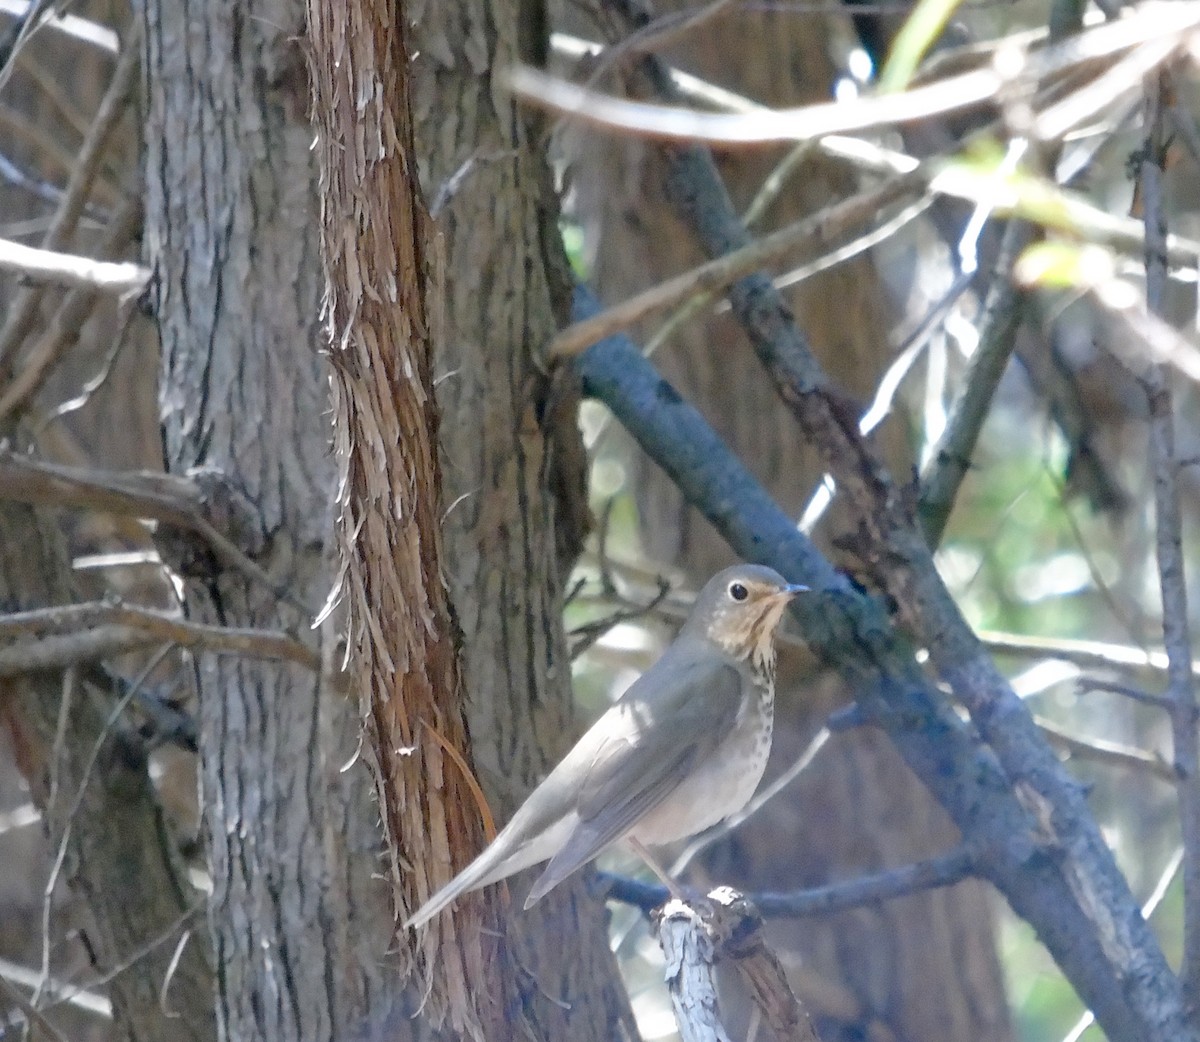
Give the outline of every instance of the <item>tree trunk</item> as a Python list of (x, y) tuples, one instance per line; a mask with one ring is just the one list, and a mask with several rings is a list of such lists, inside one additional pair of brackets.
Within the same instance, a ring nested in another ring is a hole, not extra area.
[[(575, 424), (576, 390), (569, 381), (548, 378), (543, 345), (569, 316), (570, 282), (558, 225), (557, 199), (545, 154), (546, 127), (496, 85), (496, 76), (519, 60), (544, 65), (548, 29), (543, 0), (461, 0), (457, 3), (417, 3), (411, 11), (416, 53), (414, 107), (420, 172), (444, 255), (444, 334), (434, 360), (445, 481), (447, 576), (463, 637), (468, 722), (476, 766), (492, 805), (503, 821), (577, 737), (571, 697), (571, 667), (562, 621), (563, 578), (580, 543), (586, 510), (580, 437)], [(534, 1038), (596, 1040), (633, 1035), (628, 999), (609, 948), (606, 912), (579, 880), (559, 888), (528, 912), (517, 911), (529, 878), (517, 878), (509, 921), (524, 986), (529, 1031)]]
[[(164, 363), (161, 406), (166, 462), (172, 473), (201, 468), (216, 523), (287, 591), (287, 603), (240, 573), (197, 568), (186, 583), (186, 606), (190, 617), (229, 626), (285, 627), (318, 646), (329, 678), (339, 668), (335, 620), (312, 631), (309, 627), (333, 585), (332, 508), (334, 470), (329, 451), (327, 374), (319, 350), (320, 273), (316, 241), (315, 177), (299, 4), (222, 0), (197, 6), (180, 0), (151, 0), (146, 5), (148, 251), (157, 274), (156, 297)], [(213, 888), (208, 910), (219, 972), (216, 1014), (222, 1039), (278, 1041), (333, 1038), (386, 1012), (388, 995), (380, 981), (388, 936), (385, 892), (372, 878), (380, 845), (364, 769), (339, 770), (354, 758), (358, 743), (356, 706), (334, 683), (293, 665), (201, 655), (197, 661), (203, 814)]]
[[(385, 819), (396, 854), (398, 904), (410, 908), (451, 875), (480, 846), (479, 813), (463, 775), (478, 773), (498, 817), (506, 816), (562, 750), (571, 725), (570, 668), (561, 621), (561, 570), (574, 542), (583, 489), (570, 387), (552, 388), (539, 363), (542, 346), (563, 316), (568, 294), (551, 183), (538, 140), (510, 99), (493, 92), (492, 72), (532, 53), (545, 21), (534, 5), (468, 2), (412, 10), (388, 3), (312, 3), (316, 112), (325, 179), (324, 218), (339, 450), (347, 465), (343, 519), (354, 642), (369, 691)], [(576, 882), (529, 913), (509, 912), (507, 935), (496, 934), (495, 891), (461, 903), (409, 940), (429, 990), (426, 1010), (463, 1032), (491, 1038), (612, 1039), (633, 1034), (629, 1005), (608, 945), (605, 912)], [(461, 648), (460, 667), (446, 663), (456, 631), (441, 600), (439, 569), (446, 569)], [(402, 26), (412, 24), (418, 61), (408, 68)], [(429, 222), (412, 176), (417, 168), (436, 214)], [(464, 749), (463, 711), (473, 742)]]
[[(867, 1036), (1000, 1042), (1011, 1035), (986, 888), (970, 883), (820, 920), (771, 925), (771, 941), (798, 956), (794, 982), (820, 1024), (825, 1042)], [(838, 734), (805, 772), (707, 859), (706, 869), (717, 881), (754, 889), (788, 890), (891, 867), (944, 851), (959, 839), (948, 819), (882, 736), (866, 732)], [(712, 318), (710, 309), (675, 332), (654, 357), (657, 366), (696, 405), (792, 515), (799, 518), (822, 473), (730, 315)], [(705, 259), (664, 202), (661, 154), (651, 145), (584, 136), (573, 169), (581, 222), (591, 233), (595, 287), (612, 303)], [(825, 41), (810, 18), (740, 11), (716, 16), (663, 53), (667, 59), (733, 90), (768, 104), (795, 105), (826, 96), (832, 76)], [(885, 290), (870, 261), (859, 258), (798, 286), (789, 296), (825, 368), (851, 397), (866, 402), (886, 365), (890, 315)], [(697, 584), (731, 559), (729, 550), (659, 471), (640, 460), (635, 469), (643, 541), (652, 558), (684, 566)], [(780, 660), (776, 737), (767, 782), (795, 761), (822, 722), (846, 697), (838, 678), (821, 674), (809, 657), (784, 648)], [(771, 227), (794, 221), (849, 193), (854, 187), (843, 170), (809, 156), (766, 215)], [(759, 154), (723, 158), (720, 165), (735, 202), (744, 211), (781, 154)], [(908, 449), (895, 425), (875, 436), (901, 473)], [(841, 519), (836, 503), (816, 534), (827, 546)], [(682, 6), (659, 2), (655, 14)]]
[[(42, 889), (53, 879), (50, 973), (61, 976), (78, 947), (65, 939), (76, 929), (91, 972), (112, 1002), (114, 1024), (73, 1018), (63, 1003), (44, 1014), (70, 1038), (102, 1030), (114, 1040), (211, 1042), (217, 1036), (212, 1012), (213, 972), (201, 896), (187, 877), (148, 768), (152, 747), (137, 730), (135, 715), (96, 674), (81, 670), (36, 673), (0, 683), (0, 728), (39, 811), (47, 849), (31, 841), (40, 857), (18, 858), (19, 835), (4, 836), (5, 901), (0, 909), (0, 930), (6, 955), (35, 966), (40, 962)], [(75, 397), (109, 355), (123, 325), (114, 302), (51, 287), (6, 282), (0, 300), (4, 325), (27, 299), (37, 298), (28, 329), (0, 364), (0, 398), (24, 372), (65, 303), (75, 297), (74, 319), (67, 324), (72, 348), (49, 369), (28, 423), (13, 415), (0, 422), (0, 443), (78, 464), (87, 463), (78, 441), (85, 439), (92, 459), (135, 459), (145, 446), (136, 416), (152, 381), (140, 378), (135, 361), (153, 353), (136, 327), (108, 385), (68, 416), (46, 421), (46, 405)], [(52, 183), (67, 183), (73, 171), (72, 157), (113, 80), (115, 56), (52, 32), (40, 32), (6, 60), (15, 66), (5, 89), (5, 104), (26, 115), (41, 136), (11, 136), (4, 153), (19, 168)], [(71, 550), (115, 549), (109, 518), (71, 516), (0, 499), (0, 610), (9, 612), (63, 605), (93, 594), (130, 593), (131, 572), (82, 575), (72, 570)], [(62, 239), (63, 248), (87, 255), (99, 254), (119, 212), (131, 209), (125, 193), (137, 193), (137, 122), (119, 105), (103, 144), (101, 169), (84, 194), (90, 217), (106, 213), (109, 221), (96, 228), (83, 221)], [(12, 228), (62, 211), (62, 200), (49, 205), (14, 178), (0, 184), (0, 206)], [(126, 20), (126, 5), (109, 3), (101, 14), (84, 4), (77, 13), (102, 20)], [(115, 245), (111, 260), (129, 257), (137, 228)], [(139, 43), (124, 38), (122, 54), (128, 54), (135, 86)], [(121, 423), (114, 423), (110, 412), (113, 386), (121, 388)], [(34, 890), (20, 909), (13, 896)], [(19, 796), (5, 787), (4, 806)]]

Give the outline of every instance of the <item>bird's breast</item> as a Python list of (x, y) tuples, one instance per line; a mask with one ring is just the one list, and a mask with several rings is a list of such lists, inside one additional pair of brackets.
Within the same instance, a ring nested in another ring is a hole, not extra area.
[(749, 684), (745, 702), (729, 734), (705, 761), (696, 765), (688, 779), (680, 788), (640, 820), (629, 834), (643, 843), (653, 845), (671, 843), (700, 833), (743, 809), (755, 792), (762, 777), (770, 751), (773, 727), (774, 689), (768, 678), (764, 682)]

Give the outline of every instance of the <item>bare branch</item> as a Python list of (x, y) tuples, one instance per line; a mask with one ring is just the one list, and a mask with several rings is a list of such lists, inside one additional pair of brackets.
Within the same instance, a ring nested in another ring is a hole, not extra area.
[[(43, 1005), (43, 1010), (61, 1002), (67, 1003), (106, 1019), (113, 1019), (112, 1002), (103, 995), (55, 978), (46, 982), (42, 990), (51, 1000)], [(0, 977), (14, 985), (31, 989), (37, 988), (42, 981), (41, 973), (4, 959), (0, 959)]]
[(701, 915), (682, 900), (671, 900), (663, 910), (657, 924), (657, 934), (666, 962), (665, 977), (682, 1042), (731, 1042), (720, 1020), (715, 973), (716, 946)]
[(1042, 717), (1036, 717), (1036, 721), (1042, 732), (1054, 746), (1077, 757), (1109, 765), (1146, 773), (1174, 786), (1179, 780), (1175, 771), (1159, 757), (1140, 749), (1101, 739), (1084, 739), (1063, 729)]
[(55, 1042), (68, 1042), (65, 1037), (44, 1015), (40, 1010), (27, 999), (0, 974), (0, 988), (11, 1002), (20, 1010), (30, 1024), (35, 1024)]
[[(1133, 1015), (1114, 979), (1128, 972), (1107, 962), (1113, 949), (1079, 942), (1092, 936), (1092, 894), (1081, 904), (1075, 883), (1062, 876), (1058, 859), (1032, 859), (1011, 848), (1012, 838), (1029, 835), (1028, 811), (1018, 808), (1008, 781), (997, 775), (998, 765), (944, 705), (876, 605), (854, 593), (718, 439), (701, 417), (656, 373), (634, 344), (619, 336), (603, 341), (576, 359), (586, 392), (605, 401), (636, 439), (743, 557), (770, 564), (824, 592), (796, 609), (809, 645), (838, 665), (869, 715), (885, 728), (906, 760), (939, 798), (966, 834), (996, 847), (982, 871), (1037, 928), (1074, 983), (1116, 1028), (1137, 1032), (1134, 1023), (1168, 1023), (1163, 1038), (1179, 1037), (1171, 1018), (1181, 1015), (1179, 1005), (1156, 998)], [(759, 302), (760, 294), (771, 292), (767, 279), (756, 276), (737, 284), (733, 300), (755, 312), (762, 323), (752, 331), (756, 340), (774, 330), (780, 309)], [(1104, 892), (1118, 900), (1125, 888), (1100, 837), (1092, 832), (1084, 848), (1073, 844), (1070, 849), (1087, 852), (1089, 869), (1102, 875)], [(1033, 738), (1008, 736), (1008, 744), (1018, 755), (1035, 755), (1050, 777), (1068, 778), (1026, 715)], [(1137, 961), (1162, 962), (1161, 953), (1148, 934), (1140, 933), (1121, 950)], [(676, 179), (689, 176), (680, 166), (700, 165), (702, 177), (712, 178), (711, 167), (692, 149), (673, 155)], [(695, 197), (729, 208), (723, 189), (704, 187)], [(1087, 830), (1094, 825), (1086, 811), (1070, 812), (1069, 824)], [(1067, 778), (1067, 804), (1080, 801), (1079, 788)], [(928, 552), (921, 536), (909, 534), (912, 551)], [(708, 216), (706, 226), (729, 229), (726, 219)], [(1138, 933), (1136, 918), (1120, 914), (1118, 921)], [(593, 305), (580, 293), (577, 310), (585, 316)], [(991, 693), (993, 688), (981, 682), (974, 691)]]
[[(0, 105), (0, 126), (7, 132), (27, 142), (35, 154), (48, 161), (42, 176), (47, 177), (53, 173), (68, 177), (76, 162), (75, 154), (50, 133), (42, 123), (33, 120), (19, 110), (7, 105)], [(40, 197), (52, 200), (56, 203), (61, 202), (63, 191), (57, 184), (40, 182), (33, 189)], [(98, 193), (106, 204), (115, 205), (120, 196), (107, 181), (98, 176), (95, 183)]]
[[(83, 326), (98, 300), (100, 291), (95, 285), (86, 284), (69, 292), (60, 303), (45, 332), (23, 357), (22, 364), (0, 396), (0, 421), (26, 408), (69, 349), (77, 343)], [(130, 198), (123, 203), (107, 229), (101, 252), (112, 255), (119, 254), (140, 233), (142, 222), (141, 199)], [(112, 268), (130, 267), (142, 272), (138, 266), (113, 264)], [(126, 323), (133, 317), (131, 309), (126, 316)]]
[(1157, 708), (1172, 711), (1175, 707), (1173, 701), (1167, 696), (1155, 695), (1130, 686), (1103, 679), (1088, 677), (1081, 677), (1078, 682), (1078, 689), (1081, 694), (1097, 691), (1113, 693), (1140, 703)]
[(111, 601), (103, 601), (38, 609), (0, 616), (0, 640), (24, 634), (42, 634), (38, 639), (17, 642), (0, 650), (0, 679), (40, 669), (61, 668), (73, 663), (96, 659), (166, 641), (197, 650), (289, 661), (313, 671), (321, 671), (320, 656), (290, 634), (274, 631), (228, 628), (191, 622), (158, 610)]
[(1033, 237), (1030, 225), (1014, 221), (1007, 227), (995, 266), (995, 275), (983, 307), (979, 343), (969, 363), (962, 393), (956, 401), (947, 425), (922, 476), (918, 510), (923, 531), (931, 547), (940, 542), (962, 482), (968, 472), (978, 437), (1012, 352), (1023, 313), (1024, 297), (1009, 275), (1012, 263)]
[[(1164, 1041), (1188, 1035), (1180, 994), (1164, 994), (1158, 982), (1171, 976), (1160, 947), (1137, 915), (1129, 890), (1079, 788), (1038, 731), (1031, 715), (984, 652), (937, 573), (927, 544), (907, 512), (904, 498), (861, 435), (796, 325), (791, 311), (763, 274), (740, 279), (729, 291), (734, 313), (807, 440), (820, 449), (858, 523), (864, 560), (878, 562), (872, 576), (902, 610), (907, 628), (929, 650), (930, 662), (964, 705), (1007, 778), (1001, 785), (1022, 806), (1023, 830), (1052, 820), (1057, 867), (1031, 888), (1016, 863), (995, 853), (980, 868), (1003, 891), (1018, 912), (1034, 921), (1043, 940), (1111, 1035), (1131, 1033)], [(693, 227), (705, 252), (713, 257), (743, 246), (747, 238), (709, 153), (695, 147), (670, 150), (664, 189), (678, 216)], [(882, 719), (905, 711), (899, 707), (909, 696), (928, 697), (901, 649), (879, 648), (876, 662), (887, 678), (859, 698)], [(928, 746), (908, 728), (888, 729), (896, 744), (956, 818), (969, 839), (978, 812), (961, 801), (965, 794), (927, 772)], [(658, 96), (670, 97), (671, 88), (660, 66), (648, 60), (642, 64)], [(863, 657), (871, 639), (858, 630), (856, 651)], [(1115, 44), (1118, 36), (1107, 26), (1094, 31)], [(763, 559), (764, 538), (753, 542), (753, 557)], [(823, 623), (806, 615), (805, 629), (822, 630)], [(990, 812), (999, 810), (994, 791), (985, 800)], [(800, 571), (796, 574), (821, 589), (827, 585)], [(1081, 946), (1082, 930), (1091, 936), (1087, 955)], [(856, 666), (843, 658), (838, 663), (852, 676)], [(1067, 52), (1053, 48), (1047, 54), (1063, 57)], [(938, 716), (932, 704), (919, 711)], [(955, 786), (964, 778), (956, 769)]]
[(1148, 2), (1130, 9), (1138, 15), (1085, 31), (1068, 45), (1054, 46), (1024, 58), (1019, 51), (1000, 51), (991, 65), (895, 93), (766, 112), (710, 113), (616, 98), (583, 88), (524, 66), (512, 71), (509, 84), (518, 96), (563, 115), (571, 115), (597, 126), (667, 140), (727, 146), (809, 139), (894, 125), (991, 103), (1008, 95), (1020, 83), (1031, 83), (1145, 44), (1174, 38), (1174, 46), (1184, 46), (1200, 22), (1200, 14), (1168, 3)]
[(155, 519), (199, 536), (223, 563), (264, 586), (281, 599), (311, 616), (313, 612), (288, 590), (280, 585), (204, 516), (205, 496), (199, 484), (193, 480), (153, 472), (111, 471), (49, 463), (11, 450), (0, 443), (0, 497), (26, 503), (99, 510), (134, 517)]
[(720, 956), (732, 962), (760, 1012), (779, 1042), (820, 1042), (818, 1035), (792, 989), (779, 959), (767, 945), (762, 935), (762, 918), (753, 904), (732, 888), (720, 887), (707, 895), (713, 909), (708, 929), (720, 939)]
[[(990, 651), (1042, 659), (1053, 658), (1074, 663), (1085, 668), (1110, 668), (1164, 672), (1167, 668), (1167, 656), (1164, 650), (1150, 650), (1102, 641), (1044, 637), (995, 631), (979, 631), (979, 638)], [(1200, 663), (1194, 663), (1193, 673), (1200, 676)]]
[[(119, 49), (119, 40), (117, 34), (103, 25), (77, 15), (69, 14), (50, 14), (42, 19), (42, 24), (46, 27), (115, 55)], [(34, 5), (33, 0), (0, 0), (0, 11), (19, 17), (25, 17)]]
[(697, 293), (709, 293), (726, 288), (738, 279), (784, 256), (802, 246), (816, 249), (835, 246), (837, 241), (854, 228), (877, 217), (881, 209), (921, 189), (921, 180), (911, 175), (900, 175), (875, 188), (859, 193), (824, 210), (653, 287), (591, 318), (571, 325), (554, 338), (549, 348), (550, 357), (562, 358), (576, 354), (609, 334), (627, 329), (649, 315), (682, 302)]
[(117, 626), (100, 626), (85, 632), (31, 639), (0, 649), (0, 678), (10, 678), (43, 671), (58, 670), (148, 648), (160, 643), (162, 639), (146, 631)]
[[(854, 908), (872, 905), (917, 892), (953, 885), (975, 874), (977, 869), (977, 854), (966, 844), (943, 855), (894, 869), (793, 892), (762, 892), (745, 895), (765, 918), (800, 919), (828, 915)], [(600, 872), (596, 876), (607, 898), (634, 905), (646, 911), (659, 907), (669, 898), (668, 890), (660, 884), (645, 883), (615, 874)]]
[[(129, 39), (118, 63), (87, 135), (83, 141), (60, 205), (41, 243), (43, 249), (60, 250), (67, 246), (85, 205), (111, 133), (125, 113), (127, 99), (136, 79), (140, 50), (136, 39)], [(40, 286), (22, 290), (12, 302), (0, 334), (0, 377), (11, 370), (14, 355), (30, 331), (37, 316), (42, 293)]]
[(141, 292), (149, 276), (149, 269), (132, 262), (115, 262), (96, 260), (92, 258), (31, 247), (6, 239), (0, 239), (0, 269), (12, 271), (27, 279), (83, 288), (116, 295)]
[(703, 899), (689, 903), (673, 898), (657, 916), (657, 935), (666, 960), (666, 980), (683, 1042), (729, 1042), (720, 1018), (715, 978), (715, 965), (718, 959), (730, 961), (747, 987), (755, 1006), (780, 1042), (819, 1042), (818, 1036), (792, 990), (778, 957), (767, 947), (761, 933), (762, 920), (756, 908), (737, 891), (721, 886)]
[[(1143, 378), (1150, 401), (1150, 461), (1154, 477), (1155, 544), (1162, 609), (1163, 639), (1168, 658), (1166, 694), (1172, 705), (1171, 720), (1183, 847), (1184, 909), (1183, 956), (1180, 977), (1185, 1002), (1194, 1022), (1200, 1015), (1200, 739), (1197, 734), (1193, 664), (1182, 541), (1182, 524), (1175, 441), (1173, 395), (1164, 365), (1152, 365)], [(1160, 318), (1164, 317), (1167, 280), (1166, 239), (1167, 229), (1162, 180), (1167, 160), (1166, 104), (1169, 91), (1165, 72), (1146, 78), (1145, 133), (1140, 153), (1139, 187), (1146, 229), (1146, 310)]]

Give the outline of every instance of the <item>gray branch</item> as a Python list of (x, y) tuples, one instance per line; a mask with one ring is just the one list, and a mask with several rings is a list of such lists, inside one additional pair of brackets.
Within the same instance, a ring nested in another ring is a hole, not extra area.
[[(1021, 801), (992, 750), (955, 713), (925, 675), (879, 603), (859, 591), (822, 556), (689, 403), (657, 373), (629, 338), (619, 334), (598, 343), (576, 360), (586, 394), (605, 403), (636, 440), (741, 557), (771, 566), (821, 592), (794, 606), (807, 641), (817, 655), (841, 671), (870, 718), (885, 730), (909, 765), (946, 808), (966, 838), (981, 853), (979, 871), (1003, 893), (1019, 915), (1028, 920), (1112, 1037), (1142, 1037), (1174, 1041), (1185, 1037), (1178, 987), (1131, 899), (1108, 854), (1074, 835), (1081, 828), (1095, 828), (1093, 820), (1071, 822), (1056, 809), (1033, 801), (1037, 792), (1023, 787)], [(1062, 860), (1068, 850), (1085, 875), (1108, 874), (1110, 890), (1098, 904), (1082, 901), (1074, 889), (1078, 877), (1063, 871)], [(1054, 760), (1054, 777), (1073, 788), (1072, 814), (1087, 813), (1080, 789)], [(576, 319), (595, 314), (600, 306), (587, 290), (576, 294)], [(1107, 947), (1115, 919), (1137, 934), (1133, 943)], [(1048, 836), (1039, 830), (1038, 812), (1055, 809), (1054, 822), (1065, 831)], [(1136, 1015), (1122, 988), (1131, 980), (1143, 991)], [(1038, 737), (1037, 743), (1053, 761), (1054, 755)]]

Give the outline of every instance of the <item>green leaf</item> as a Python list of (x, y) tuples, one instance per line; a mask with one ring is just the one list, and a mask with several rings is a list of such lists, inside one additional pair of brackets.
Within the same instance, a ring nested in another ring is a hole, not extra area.
[(944, 29), (950, 18), (963, 0), (920, 0), (894, 40), (890, 52), (881, 71), (878, 82), (880, 91), (884, 93), (901, 91), (906, 88), (922, 59)]

